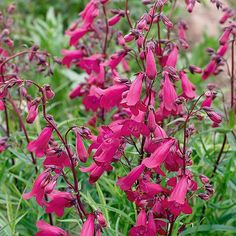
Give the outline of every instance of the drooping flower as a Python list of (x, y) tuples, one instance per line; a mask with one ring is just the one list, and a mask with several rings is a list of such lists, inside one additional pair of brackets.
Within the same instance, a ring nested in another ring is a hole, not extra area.
[(144, 76), (143, 73), (139, 73), (136, 78), (132, 83), (129, 90), (128, 89), (127, 96), (123, 99), (122, 103), (124, 103), (128, 106), (135, 106), (140, 100), (140, 98), (142, 90), (142, 81)]
[(53, 131), (53, 128), (51, 127), (45, 127), (40, 134), (37, 139), (34, 140), (29, 143), (27, 147), (30, 152), (35, 152), (35, 153), (37, 157), (41, 157), (45, 155), (46, 150), (50, 139)]
[(163, 98), (163, 104), (166, 110), (170, 112), (175, 112), (177, 109), (177, 104), (175, 103), (177, 98), (178, 98), (176, 91), (171, 81), (170, 80), (169, 75), (166, 73), (164, 73), (163, 91), (163, 95), (162, 100)]
[(43, 199), (45, 194), (48, 194), (52, 192), (56, 184), (57, 178), (57, 176), (52, 176), (49, 169), (47, 169), (41, 173), (36, 179), (33, 185), (33, 187), (32, 189), (29, 193), (23, 194), (23, 198), (25, 199), (29, 199), (33, 197), (35, 197), (35, 198), (37, 202), (40, 206), (43, 206), (45, 203), (44, 199)]
[(149, 79), (154, 80), (156, 78), (157, 72), (155, 58), (153, 52), (154, 45), (150, 44), (150, 46), (149, 44), (147, 48), (146, 63), (146, 73)]
[(41, 100), (40, 98), (38, 98), (34, 99), (34, 100), (27, 103), (28, 113), (27, 117), (26, 118), (26, 122), (31, 124), (32, 123), (34, 122), (38, 114), (38, 107)]
[(48, 193), (48, 198), (52, 201), (45, 203), (46, 207), (46, 213), (51, 213), (55, 212), (57, 216), (62, 217), (64, 213), (64, 209), (66, 208), (70, 208), (73, 204), (73, 201), (74, 199), (70, 192), (64, 192), (53, 190), (54, 191), (49, 194)]
[(175, 68), (177, 63), (178, 57), (178, 49), (176, 45), (174, 45), (173, 49), (171, 51), (168, 56), (167, 61), (166, 59), (166, 64), (164, 65)]
[(144, 171), (145, 167), (142, 163), (141, 165), (140, 165), (136, 167), (126, 176), (118, 179), (117, 184), (120, 188), (124, 191), (131, 189), (132, 185), (135, 183), (142, 173)]
[(90, 172), (89, 181), (90, 184), (92, 184), (96, 182), (102, 175), (105, 171), (110, 171), (112, 170), (112, 166), (109, 164), (97, 165), (96, 163), (92, 163), (89, 167), (81, 167), (80, 170), (82, 172)]
[(63, 49), (61, 52), (63, 56), (64, 56), (62, 60), (62, 64), (66, 65), (69, 69), (70, 67), (72, 62), (75, 62), (82, 58), (84, 56), (84, 52), (81, 50), (71, 50), (73, 51)]
[(55, 168), (54, 172), (59, 174), (64, 167), (71, 167), (71, 164), (68, 156), (64, 151), (60, 149), (52, 150), (48, 149), (46, 153), (46, 157), (43, 163), (43, 164), (46, 168), (48, 167)]
[(36, 225), (39, 230), (35, 235), (36, 236), (69, 236), (69, 234), (65, 231), (58, 227), (54, 226), (51, 225), (42, 220), (38, 220), (40, 221), (37, 221)]
[(141, 122), (137, 122), (136, 120), (130, 120), (126, 119), (122, 124), (123, 125), (121, 129), (121, 135), (125, 136), (129, 136), (133, 135), (135, 138), (139, 138), (140, 135), (148, 136), (150, 132), (148, 128), (145, 124)]
[(117, 106), (119, 105), (122, 99), (122, 93), (128, 89), (129, 88), (125, 85), (121, 84), (116, 84), (102, 91), (100, 102), (100, 106), (106, 110), (107, 111), (109, 111), (112, 107)]
[(82, 140), (82, 137), (80, 133), (81, 132), (75, 131), (76, 135), (76, 152), (78, 157), (81, 162), (86, 162), (88, 157), (89, 156), (87, 151)]
[(216, 62), (215, 60), (211, 60), (204, 70), (203, 72), (202, 79), (206, 80), (204, 79), (206, 79), (215, 72), (216, 68), (217, 67)]
[(95, 225), (94, 220), (95, 222), (95, 218), (94, 214), (89, 214), (87, 218), (82, 227), (80, 234), (80, 236), (94, 236), (95, 229)]
[(188, 178), (189, 177), (185, 176), (181, 178), (176, 185), (171, 193), (169, 200), (169, 201), (173, 201), (180, 204), (184, 204), (185, 202), (187, 192), (188, 188)]
[(192, 99), (196, 97), (195, 88), (195, 86), (191, 83), (186, 75), (187, 74), (183, 71), (180, 71), (179, 73), (181, 81), (182, 88), (183, 94), (184, 97), (188, 99)]
[(175, 140), (174, 139), (170, 139), (168, 140), (160, 145), (160, 146), (156, 148), (156, 150), (152, 153), (150, 157), (146, 158), (142, 161), (142, 164), (146, 166), (148, 168), (153, 168), (160, 167), (161, 165), (164, 161), (167, 156), (167, 155), (170, 151), (170, 149), (173, 145), (175, 142)]

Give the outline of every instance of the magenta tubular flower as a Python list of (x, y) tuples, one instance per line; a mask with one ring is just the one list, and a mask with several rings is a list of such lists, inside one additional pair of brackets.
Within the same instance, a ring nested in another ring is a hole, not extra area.
[(40, 231), (36, 233), (35, 236), (69, 236), (69, 234), (65, 231), (58, 227), (54, 226), (51, 225), (42, 220), (38, 220), (40, 221), (37, 221), (36, 225), (39, 230)]
[(45, 155), (47, 147), (51, 137), (53, 130), (53, 128), (51, 127), (45, 127), (40, 134), (36, 140), (30, 142), (27, 147), (30, 152), (35, 152), (36, 156), (39, 157), (43, 157)]
[(217, 55), (220, 55), (218, 56), (223, 57), (227, 51), (228, 47), (228, 44), (223, 44), (225, 45), (220, 46), (218, 50), (217, 51)]
[(92, 163), (89, 167), (81, 167), (80, 170), (82, 172), (90, 172), (89, 183), (92, 184), (96, 182), (102, 175), (105, 171), (110, 171), (112, 170), (112, 166), (106, 164), (98, 166), (96, 163)]
[(142, 87), (143, 73), (139, 73), (137, 76), (137, 77), (132, 83), (125, 99), (123, 99), (122, 103), (126, 103), (127, 106), (135, 106), (140, 100), (141, 93), (142, 91)]
[(84, 93), (82, 90), (82, 85), (80, 84), (78, 85), (74, 88), (72, 90), (69, 94), (69, 98), (71, 99), (75, 99), (75, 98), (83, 95)]
[(86, 162), (88, 157), (89, 156), (87, 151), (82, 140), (82, 138), (79, 132), (76, 132), (76, 152), (78, 157), (81, 162)]
[(0, 140), (0, 153), (1, 153), (7, 149), (7, 138), (5, 137), (1, 137)]
[(157, 231), (156, 226), (155, 219), (154, 221), (154, 216), (152, 211), (150, 211), (148, 216), (147, 231), (147, 236), (151, 236), (156, 235), (157, 232), (155, 231)]
[(112, 70), (116, 69), (116, 68), (121, 61), (123, 60), (127, 53), (125, 50), (123, 50), (118, 52), (117, 52), (112, 55), (111, 56), (108, 61), (108, 65)]
[(129, 88), (125, 85), (120, 84), (116, 84), (112, 86), (104, 90), (103, 90), (100, 101), (100, 107), (106, 109), (104, 110), (109, 111), (112, 107), (119, 106), (120, 103), (122, 99), (122, 96), (123, 92), (127, 90)]
[(67, 192), (63, 192), (54, 190), (54, 191), (49, 194), (48, 193), (48, 197), (52, 200), (49, 202), (45, 203), (46, 207), (46, 213), (51, 213), (55, 212), (56, 215), (60, 217), (62, 217), (64, 213), (64, 209), (67, 208), (71, 208), (69, 207), (73, 206), (73, 202), (74, 198), (72, 197), (71, 193)]
[(206, 67), (203, 72), (202, 79), (204, 79), (204, 80), (208, 78), (209, 76), (215, 72), (216, 68), (216, 62), (215, 60), (211, 60), (210, 62)]
[(144, 170), (145, 168), (146, 167), (142, 164), (136, 167), (126, 176), (118, 179), (117, 184), (120, 188), (124, 191), (131, 189), (132, 185), (136, 182)]
[(228, 41), (232, 30), (230, 29), (232, 28), (226, 28), (224, 32), (221, 36), (219, 40), (219, 43), (222, 45), (226, 44)]
[(109, 27), (110, 26), (112, 26), (116, 24), (121, 20), (122, 16), (121, 14), (117, 14), (115, 15), (111, 18), (108, 20)]
[(142, 208), (137, 217), (135, 226), (131, 228), (129, 232), (129, 236), (137, 236), (142, 235), (146, 236), (147, 226), (147, 215), (145, 210), (143, 209)]
[(26, 118), (26, 122), (32, 124), (35, 120), (38, 114), (38, 108), (40, 100), (41, 99), (37, 99), (37, 97), (35, 100), (31, 101), (27, 104), (28, 110), (28, 114)]
[(147, 49), (146, 62), (146, 73), (149, 79), (154, 80), (156, 78), (157, 72), (155, 58), (151, 47), (150, 45)]
[(0, 98), (0, 109), (2, 112), (5, 108), (5, 106), (2, 100)]
[(43, 200), (44, 196), (44, 194), (47, 194), (52, 192), (54, 187), (56, 183), (56, 179), (52, 177), (49, 171), (47, 170), (46, 170), (40, 174), (36, 179), (33, 185), (33, 187), (31, 191), (29, 193), (23, 194), (23, 198), (25, 199), (29, 199), (33, 197), (35, 197), (36, 200), (39, 205), (42, 206), (45, 204), (45, 201)]
[(175, 140), (171, 139), (163, 143), (153, 152), (149, 158), (145, 158), (142, 162), (142, 164), (146, 166), (148, 168), (155, 168), (160, 167), (163, 162), (164, 162), (167, 155), (170, 151), (170, 149), (175, 142)]
[(169, 66), (175, 68), (177, 63), (178, 57), (178, 49), (176, 45), (175, 45), (169, 54), (167, 59), (166, 62), (166, 66)]
[(87, 218), (82, 227), (80, 234), (80, 236), (94, 236), (95, 230), (95, 225), (94, 220), (95, 222), (95, 218), (94, 214), (89, 214)]
[(69, 69), (70, 67), (72, 62), (76, 61), (80, 59), (84, 56), (84, 54), (82, 50), (76, 50), (70, 51), (72, 50), (67, 50), (63, 49), (61, 52), (62, 55), (64, 56), (62, 60), (62, 64), (66, 65)]
[(182, 88), (183, 94), (184, 97), (188, 99), (192, 99), (196, 97), (195, 88), (195, 86), (191, 83), (186, 75), (187, 74), (183, 71), (180, 71), (179, 73), (181, 81)]
[(69, 158), (65, 152), (66, 151), (58, 151), (56, 150), (51, 153), (46, 152), (46, 157), (43, 163), (44, 167), (52, 167), (57, 168), (54, 171), (59, 174), (64, 167), (71, 167), (71, 164)]
[(170, 80), (168, 73), (164, 73), (163, 93), (163, 104), (166, 110), (170, 112), (172, 111), (176, 111), (177, 110), (177, 106), (175, 102), (178, 97), (175, 89), (171, 81)]
[(121, 135), (125, 136), (129, 136), (133, 135), (135, 138), (139, 138), (140, 135), (148, 136), (150, 132), (148, 128), (144, 123), (138, 122), (134, 120), (125, 120), (121, 129)]
[(186, 34), (187, 26), (184, 22), (180, 21), (182, 22), (179, 22), (178, 27), (178, 37), (181, 44), (184, 49), (188, 49), (189, 47), (189, 45), (186, 40)]
[(180, 204), (181, 205), (185, 203), (185, 200), (188, 188), (188, 178), (189, 177), (185, 176), (181, 178), (176, 185), (173, 190), (170, 196), (169, 201), (173, 201)]
[(69, 43), (71, 47), (72, 45), (76, 46), (78, 42), (90, 29), (91, 28), (80, 28), (78, 29), (77, 29), (71, 32), (72, 31), (68, 31), (67, 34), (68, 35), (70, 36), (70, 43)]

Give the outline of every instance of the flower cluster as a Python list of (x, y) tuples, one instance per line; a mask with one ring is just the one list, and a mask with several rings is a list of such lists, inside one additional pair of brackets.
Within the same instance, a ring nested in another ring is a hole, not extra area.
[[(196, 178), (191, 171), (191, 149), (188, 145), (190, 138), (196, 131), (194, 125), (189, 123), (192, 119), (203, 120), (205, 113), (212, 122), (212, 127), (217, 127), (222, 122), (222, 118), (211, 106), (216, 94), (213, 88), (197, 97), (194, 85), (188, 77), (188, 73), (197, 74), (202, 74), (202, 78), (205, 79), (220, 72), (218, 68), (221, 64), (221, 58), (225, 55), (230, 35), (234, 33), (235, 22), (231, 23), (225, 30), (220, 40), (220, 47), (217, 53), (211, 53), (213, 59), (204, 70), (191, 64), (187, 68), (178, 68), (179, 55), (190, 47), (186, 37), (187, 25), (182, 20), (178, 22), (172, 22), (172, 14), (166, 15), (162, 9), (171, 2), (167, 1), (142, 1), (150, 9), (133, 24), (129, 15), (128, 0), (125, 11), (112, 9), (108, 12), (109, 2), (91, 0), (80, 14), (81, 18), (66, 32), (70, 37), (70, 43), (75, 49), (69, 51), (63, 50), (63, 63), (68, 66), (74, 64), (87, 74), (85, 83), (81, 83), (73, 89), (69, 96), (73, 99), (79, 96), (83, 97), (83, 103), (86, 109), (94, 112), (88, 124), (96, 127), (96, 121), (106, 119), (106, 113), (112, 109), (114, 111), (109, 124), (98, 128), (99, 134), (92, 137), (92, 143), (88, 150), (93, 159), (92, 165), (85, 167), (81, 167), (80, 171), (89, 173), (89, 181), (92, 185), (106, 172), (114, 170), (117, 162), (128, 167), (129, 173), (125, 176), (118, 178), (117, 184), (125, 193), (129, 201), (134, 202), (139, 209), (139, 213), (136, 223), (130, 230), (130, 235), (171, 235), (174, 222), (181, 213), (188, 214), (192, 213), (190, 202), (194, 196), (207, 200), (215, 192), (207, 177), (199, 176), (201, 184), (197, 184)], [(108, 51), (107, 44), (114, 36), (114, 26), (118, 24), (124, 16), (130, 27), (130, 31), (126, 33), (118, 32), (115, 36), (116, 44), (120, 49), (114, 52)], [(129, 63), (134, 59), (139, 69), (132, 76)], [(137, 154), (135, 158), (130, 158), (125, 151), (132, 145)], [(225, 14), (221, 20), (221, 24), (233, 15), (232, 11), (224, 9)], [(188, 11), (192, 12), (196, 1), (186, 1)], [(169, 129), (167, 122), (171, 119), (177, 128), (173, 130)], [(86, 46), (80, 40), (90, 38), (89, 42)], [(182, 139), (177, 139), (179, 132), (183, 133)], [(104, 16), (103, 24), (100, 15)], [(205, 192), (200, 192), (203, 187)]]
[[(6, 123), (4, 132), (5, 136), (0, 138), (0, 153), (8, 149), (10, 133), (8, 112), (10, 104), (17, 116), (20, 128), (23, 132), (35, 171), (37, 176), (30, 191), (22, 195), (24, 199), (34, 198), (39, 206), (44, 208), (49, 217), (50, 224), (40, 219), (36, 224), (38, 231), (35, 235), (68, 236), (68, 232), (54, 225), (53, 216), (62, 217), (68, 208), (74, 208), (82, 223), (80, 236), (99, 236), (107, 225), (105, 217), (99, 209), (91, 210), (84, 204), (78, 181), (78, 170), (89, 174), (89, 183), (93, 184), (101, 178), (105, 172), (115, 172), (121, 164), (127, 171), (126, 175), (117, 177), (117, 184), (129, 201), (136, 205), (138, 212), (135, 225), (130, 228), (129, 235), (133, 236), (144, 235), (171, 235), (177, 218), (182, 214), (192, 214), (192, 199), (196, 197), (206, 201), (215, 193), (212, 183), (205, 175), (193, 173), (191, 167), (193, 163), (190, 142), (191, 138), (197, 131), (194, 125), (199, 121), (210, 121), (213, 127), (218, 127), (224, 119), (223, 114), (215, 111), (212, 101), (218, 96), (214, 85), (209, 85), (207, 91), (197, 94), (196, 87), (190, 78), (198, 74), (205, 80), (220, 73), (222, 68), (227, 62), (224, 58), (231, 43), (233, 53), (236, 33), (235, 11), (224, 7), (219, 1), (212, 1), (224, 13), (219, 24), (227, 24), (219, 41), (219, 49), (215, 52), (212, 48), (207, 50), (211, 57), (209, 64), (203, 69), (194, 65), (182, 66), (181, 55), (191, 48), (187, 35), (188, 25), (182, 20), (177, 20), (172, 16), (177, 1), (159, 0), (143, 0), (141, 4), (148, 10), (141, 16), (136, 16), (136, 23), (130, 15), (128, 0), (126, 0), (124, 9), (113, 9), (111, 0), (90, 0), (76, 22), (72, 24), (66, 32), (71, 49), (62, 49), (63, 58), (61, 61), (42, 51), (35, 45), (28, 49), (14, 54), (14, 42), (10, 37), (14, 4), (7, 9), (9, 19), (0, 14), (0, 20), (3, 26), (0, 36), (0, 112), (5, 113)], [(50, 84), (42, 85), (32, 80), (26, 80), (20, 72), (27, 69), (29, 65), (34, 65), (38, 73), (49, 75), (53, 74), (50, 61), (64, 65), (69, 68), (74, 65), (84, 72), (85, 80), (72, 89), (69, 96), (72, 100), (81, 97), (86, 111), (91, 115), (87, 123), (96, 132), (92, 133), (88, 127), (73, 126), (62, 133), (52, 115), (48, 114), (47, 105), (55, 96)], [(43, 116), (44, 128), (34, 140), (29, 139), (28, 129), (39, 117), (40, 112)], [(229, 73), (231, 81), (231, 109), (236, 110), (234, 98), (234, 65)], [(197, 0), (185, 0), (188, 12), (192, 12)], [(130, 29), (124, 32), (118, 31), (118, 25), (125, 21)], [(68, 142), (68, 136), (73, 132), (75, 142)], [(42, 159), (43, 169), (37, 166), (38, 157)], [(178, 230), (184, 231), (184, 223)], [(133, 151), (134, 155), (130, 156), (129, 150)]]

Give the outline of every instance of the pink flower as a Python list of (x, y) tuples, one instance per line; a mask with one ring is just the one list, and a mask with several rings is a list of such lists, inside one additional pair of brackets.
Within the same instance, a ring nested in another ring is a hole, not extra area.
[(81, 58), (77, 64), (81, 69), (85, 70), (87, 74), (92, 74), (90, 73), (95, 72), (97, 75), (100, 71), (100, 67), (101, 59), (105, 56), (102, 54), (93, 54), (92, 56), (86, 57)]
[(167, 155), (170, 151), (170, 149), (173, 145), (175, 142), (175, 140), (171, 139), (169, 139), (169, 140), (163, 143), (153, 152), (149, 158), (145, 158), (142, 162), (143, 166), (144, 165), (148, 168), (153, 168), (160, 167), (163, 162), (164, 162)]
[(5, 137), (1, 137), (0, 140), (0, 153), (1, 153), (6, 150), (8, 146), (7, 145), (7, 138)]
[(177, 46), (174, 46), (170, 53), (169, 53), (168, 57), (166, 61), (166, 66), (172, 67), (175, 68), (177, 63), (178, 57), (178, 50)]
[(69, 69), (70, 67), (72, 62), (75, 61), (79, 60), (80, 59), (84, 56), (84, 54), (82, 50), (74, 50), (72, 51), (63, 49), (61, 52), (63, 56), (64, 56), (62, 60), (62, 64), (66, 65)]
[(181, 178), (176, 185), (173, 190), (170, 196), (169, 201), (173, 201), (180, 204), (184, 204), (185, 202), (185, 200), (188, 188), (188, 178), (189, 177), (185, 176)]
[(169, 76), (165, 71), (164, 75), (163, 90), (163, 95), (162, 100), (163, 98), (163, 104), (166, 110), (170, 112), (175, 112), (177, 109), (177, 104), (175, 103), (177, 98), (178, 98), (176, 91), (171, 81), (170, 80)]
[(228, 41), (232, 30), (230, 29), (232, 28), (226, 28), (224, 32), (221, 36), (219, 40), (219, 43), (222, 45), (226, 44)]
[(86, 162), (88, 157), (89, 156), (87, 151), (82, 140), (82, 137), (78, 131), (76, 131), (76, 152), (78, 157), (81, 162)]
[(107, 63), (109, 67), (113, 70), (117, 67), (119, 63), (123, 60), (127, 53), (126, 50), (121, 50), (123, 51), (119, 51), (115, 53), (112, 55), (111, 56), (108, 61)]
[(184, 49), (188, 49), (189, 47), (189, 45), (186, 40), (186, 35), (187, 25), (182, 21), (180, 21), (178, 25), (178, 34), (179, 40), (181, 44)]
[(36, 156), (40, 157), (44, 156), (50, 139), (53, 131), (53, 128), (51, 127), (45, 127), (40, 134), (36, 140), (30, 142), (27, 147), (30, 152), (35, 152)]
[(191, 83), (186, 75), (187, 74), (183, 71), (180, 71), (179, 73), (181, 81), (182, 88), (183, 94), (184, 97), (188, 99), (192, 99), (196, 97), (195, 88), (195, 86)]
[(2, 100), (0, 98), (0, 109), (2, 112), (5, 108), (5, 106)]
[(56, 184), (56, 181), (57, 177), (52, 177), (50, 173), (50, 170), (47, 169), (41, 173), (36, 179), (33, 186), (32, 190), (29, 193), (23, 194), (23, 198), (25, 199), (29, 199), (33, 197), (35, 197), (36, 200), (39, 205), (42, 206), (46, 203), (45, 202), (43, 199), (45, 194), (48, 194), (52, 192)]
[(117, 184), (120, 188), (124, 191), (131, 189), (132, 185), (136, 182), (144, 170), (145, 168), (146, 167), (142, 164), (136, 167), (126, 176), (118, 179)]
[(68, 236), (69, 234), (65, 231), (58, 227), (54, 226), (51, 225), (42, 220), (38, 220), (36, 225), (39, 230), (40, 231), (36, 233), (35, 236)]
[(102, 175), (105, 171), (110, 171), (112, 170), (112, 166), (108, 165), (110, 164), (99, 165), (99, 167), (96, 163), (92, 163), (89, 167), (81, 167), (80, 170), (82, 172), (90, 172), (89, 183), (92, 184), (96, 182)]
[(76, 98), (76, 97), (84, 95), (83, 86), (83, 84), (80, 84), (78, 85), (74, 88), (72, 90), (69, 94), (69, 98), (72, 99)]
[(117, 138), (112, 137), (110, 138), (106, 138), (108, 139), (104, 140), (95, 153), (93, 159), (94, 157), (95, 162), (99, 165), (101, 165), (105, 163), (110, 163), (115, 157), (116, 152), (117, 152), (119, 147), (121, 143), (121, 140)]
[(137, 217), (137, 218), (135, 226), (131, 228), (129, 232), (129, 236), (146, 236), (146, 231), (147, 231), (146, 227), (147, 221), (147, 215), (145, 210), (143, 209), (142, 208)]
[(122, 103), (126, 103), (127, 106), (135, 106), (140, 100), (140, 98), (142, 90), (142, 82), (144, 75), (143, 73), (139, 73), (136, 78), (132, 83), (128, 92), (126, 98), (123, 99)]
[(116, 84), (104, 90), (103, 91), (101, 96), (100, 103), (101, 108), (105, 108), (106, 111), (109, 111), (112, 107), (119, 106), (120, 103), (122, 99), (122, 93), (128, 89), (129, 88), (125, 85), (120, 84)]
[(118, 23), (122, 17), (122, 15), (121, 14), (117, 14), (115, 15), (111, 18), (108, 20), (109, 27), (110, 26), (112, 26)]
[(69, 158), (65, 152), (66, 151), (58, 150), (53, 150), (49, 151), (49, 149), (46, 154), (46, 158), (43, 163), (43, 164), (46, 168), (48, 167), (52, 167), (50, 168), (56, 167), (56, 169), (54, 171), (59, 174), (64, 167), (71, 167), (71, 164)]
[(151, 236), (156, 235), (156, 224), (154, 218), (153, 212), (151, 211), (150, 210), (148, 217), (147, 232), (147, 236)]
[(48, 197), (52, 200), (51, 201), (46, 203), (46, 213), (51, 213), (55, 212), (57, 216), (62, 217), (64, 213), (64, 209), (66, 208), (70, 208), (73, 204), (73, 202), (74, 198), (72, 197), (71, 193), (67, 192), (63, 192), (54, 190), (54, 191), (49, 194), (48, 193)]
[(147, 49), (146, 64), (146, 73), (149, 79), (154, 80), (156, 78), (157, 72), (155, 58), (153, 52), (152, 45), (149, 45)]
[(28, 110), (28, 114), (26, 118), (26, 122), (31, 124), (32, 123), (34, 122), (38, 114), (38, 107), (41, 100), (42, 99), (37, 98), (32, 101), (28, 102), (27, 106)]
[(217, 55), (220, 55), (218, 56), (223, 57), (227, 51), (228, 47), (228, 44), (223, 44), (225, 45), (220, 46), (218, 50), (217, 51)]
[(208, 78), (209, 76), (215, 72), (216, 68), (216, 62), (215, 60), (211, 60), (210, 62), (206, 67), (203, 72), (202, 79), (204, 79), (204, 80)]
[(136, 120), (126, 120), (122, 123), (123, 125), (121, 129), (121, 135), (125, 136), (129, 136), (133, 135), (135, 138), (139, 138), (140, 135), (148, 136), (150, 132), (148, 128), (144, 123), (135, 121)]
[[(72, 45), (76, 46), (76, 45), (81, 38), (91, 29), (87, 28), (80, 28), (78, 29), (77, 29), (71, 32), (72, 31), (68, 31), (67, 33), (70, 37), (70, 43), (69, 43), (71, 47)], [(67, 61), (67, 65), (68, 67), (68, 63)]]
[(80, 236), (94, 236), (95, 228), (95, 223), (94, 225), (95, 218), (94, 214), (89, 214), (87, 218), (82, 227), (80, 234)]

